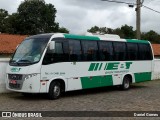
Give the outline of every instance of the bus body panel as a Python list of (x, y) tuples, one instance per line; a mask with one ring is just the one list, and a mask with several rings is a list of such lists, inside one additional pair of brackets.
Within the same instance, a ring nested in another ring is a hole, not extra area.
[[(52, 80), (57, 79), (68, 79), (64, 81), (66, 85), (67, 86), (66, 91), (76, 90), (88, 88), (100, 87), (104, 86), (121, 85), (123, 81), (123, 77), (128, 74), (132, 76), (132, 83), (146, 81), (151, 79), (152, 72), (151, 69), (152, 65), (152, 61), (119, 61), (105, 62), (101, 61), (103, 62), (84, 62), (86, 63), (80, 62), (67, 62), (57, 63), (46, 65), (42, 65), (42, 69), (41, 71), (42, 77), (41, 79), (45, 78), (46, 79)], [(93, 69), (91, 67), (94, 65)], [(136, 66), (141, 66), (140, 68)], [(49, 89), (49, 85), (48, 88), (46, 89)]]
[[(41, 64), (39, 63), (36, 64), (28, 66), (8, 66), (7, 69), (6, 74), (7, 72), (7, 78), (6, 83), (7, 81), (6, 88), (9, 90), (11, 90), (19, 92), (24, 92), (35, 93), (39, 93), (40, 91), (40, 83), (41, 73), (40, 75)], [(10, 80), (17, 80), (18, 84), (20, 84), (21, 88), (22, 89), (16, 88), (18, 89), (11, 89), (9, 86), (9, 84)], [(19, 76), (21, 76), (21, 78), (16, 78)], [(9, 77), (10, 74), (10, 78)]]

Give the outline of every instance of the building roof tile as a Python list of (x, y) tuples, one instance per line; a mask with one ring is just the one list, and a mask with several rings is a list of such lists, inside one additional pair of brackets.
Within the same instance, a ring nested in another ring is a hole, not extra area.
[(158, 54), (160, 57), (160, 44), (152, 44), (152, 46), (154, 54), (155, 55), (157, 56)]
[(27, 37), (27, 35), (18, 35), (4, 34), (0, 34), (0, 53), (13, 53), (15, 50), (17, 45), (21, 43), (23, 39)]
[[(21, 43), (27, 36), (28, 35), (18, 35), (4, 34), (0, 34), (0, 53), (6, 54), (10, 54), (14, 52), (15, 50), (17, 45)], [(152, 44), (153, 49), (154, 53), (154, 55), (160, 55), (160, 44)]]

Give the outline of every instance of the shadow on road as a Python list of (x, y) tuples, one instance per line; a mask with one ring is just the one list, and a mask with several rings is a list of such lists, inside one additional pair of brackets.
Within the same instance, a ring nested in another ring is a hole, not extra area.
[[(90, 95), (100, 94), (107, 93), (116, 92), (120, 91), (118, 92), (122, 92), (124, 91), (119, 88), (121, 87), (115, 86), (111, 86), (107, 87), (102, 87), (98, 88), (86, 89), (82, 90), (70, 91), (65, 93), (60, 97), (64, 98), (73, 97), (83, 96)], [(48, 98), (47, 94), (42, 94), (44, 93), (38, 94), (32, 94), (24, 95), (21, 93), (8, 93), (12, 95), (8, 95), (8, 97), (13, 99), (14, 97), (14, 99), (29, 100), (47, 100)], [(132, 85), (130, 89), (126, 91), (126, 89), (124, 92), (135, 90), (143, 89), (147, 87), (148, 86), (140, 85)]]

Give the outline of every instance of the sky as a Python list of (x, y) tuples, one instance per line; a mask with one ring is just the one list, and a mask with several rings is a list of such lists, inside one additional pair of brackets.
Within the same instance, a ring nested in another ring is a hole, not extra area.
[[(126, 4), (121, 4), (98, 0), (45, 0), (46, 4), (50, 3), (54, 5), (57, 10), (56, 18), (56, 22), (58, 22), (59, 23), (61, 27), (63, 27), (67, 28), (70, 32), (70, 33), (77, 34), (83, 34), (87, 32), (87, 30), (94, 26), (105, 27), (114, 29), (126, 24), (130, 26), (133, 26), (134, 30), (136, 29), (136, 10), (135, 12), (136, 5), (132, 8), (128, 7), (128, 5)], [(141, 32), (147, 32), (151, 30), (153, 30), (159, 33), (160, 33), (160, 14), (150, 10), (143, 7), (141, 7)], [(19, 5), (23, 0), (0, 0), (0, 8), (7, 10), (10, 14), (17, 12), (17, 9)], [(155, 10), (160, 11), (160, 0), (144, 0), (144, 1), (143, 5), (147, 6)], [(136, 3), (136, 0), (118, 0), (116, 1), (121, 1), (131, 3)]]

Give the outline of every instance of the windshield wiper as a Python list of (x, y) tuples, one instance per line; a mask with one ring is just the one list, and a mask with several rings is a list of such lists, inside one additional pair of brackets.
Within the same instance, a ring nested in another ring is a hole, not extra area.
[(27, 60), (20, 60), (16, 63), (22, 62), (26, 62), (31, 63), (31, 61)]

